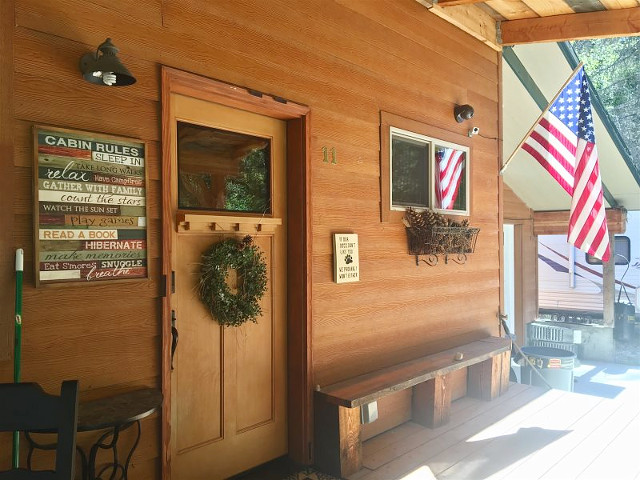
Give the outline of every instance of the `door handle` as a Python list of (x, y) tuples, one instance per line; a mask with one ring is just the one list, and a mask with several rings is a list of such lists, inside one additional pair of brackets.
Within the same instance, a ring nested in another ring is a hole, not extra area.
[(178, 331), (176, 327), (176, 315), (175, 310), (172, 310), (171, 323), (171, 332), (172, 336), (171, 347), (171, 355), (170, 360), (171, 364), (170, 367), (173, 372), (174, 367), (173, 363), (175, 352), (177, 348), (178, 342)]

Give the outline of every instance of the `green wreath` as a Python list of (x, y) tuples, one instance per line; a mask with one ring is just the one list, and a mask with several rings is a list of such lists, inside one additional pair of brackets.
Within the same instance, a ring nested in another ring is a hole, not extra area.
[[(216, 321), (223, 326), (238, 326), (248, 321), (256, 323), (257, 319), (262, 313), (259, 302), (266, 290), (267, 282), (267, 268), (260, 249), (253, 244), (251, 236), (246, 236), (242, 241), (232, 238), (222, 241), (211, 246), (202, 256), (202, 263), (199, 290), (200, 298)], [(238, 276), (238, 290), (236, 294), (232, 293), (226, 281), (229, 269), (235, 269)]]

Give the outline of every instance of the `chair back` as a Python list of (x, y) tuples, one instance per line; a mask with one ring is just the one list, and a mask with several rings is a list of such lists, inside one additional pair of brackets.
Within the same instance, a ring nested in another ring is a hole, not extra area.
[(49, 433), (57, 432), (56, 463), (54, 472), (46, 471), (30, 471), (20, 469), (0, 472), (0, 480), (28, 480), (33, 479), (72, 480), (74, 475), (78, 405), (78, 380), (63, 381), (60, 396), (47, 394), (37, 383), (0, 383), (0, 431), (23, 431)]

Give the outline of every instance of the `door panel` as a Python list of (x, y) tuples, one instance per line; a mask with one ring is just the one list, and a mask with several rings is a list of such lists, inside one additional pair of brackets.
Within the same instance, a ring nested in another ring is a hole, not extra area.
[[(271, 217), (282, 219), (282, 224), (272, 232), (252, 231), (253, 241), (261, 251), (267, 266), (267, 290), (261, 301), (262, 314), (254, 324), (249, 322), (239, 327), (221, 327), (211, 316), (198, 297), (201, 254), (212, 245), (230, 237), (241, 239), (245, 234), (246, 224), (259, 224), (262, 217), (255, 214), (227, 213), (229, 217), (246, 219), (242, 226), (219, 231), (220, 225), (211, 228), (177, 229), (177, 160), (174, 146), (172, 173), (172, 199), (174, 224), (172, 262), (176, 277), (176, 292), (171, 298), (171, 306), (176, 312), (180, 341), (175, 355), (171, 383), (171, 476), (175, 480), (226, 478), (287, 453), (286, 378), (286, 262), (285, 127), (282, 121), (200, 100), (173, 94), (171, 98), (173, 117), (172, 145), (176, 144), (176, 122), (180, 121), (263, 138), (270, 142), (271, 170), (269, 177), (271, 192)], [(233, 291), (238, 281), (234, 271), (230, 271), (226, 282)], [(207, 155), (197, 158), (198, 164), (206, 163)], [(205, 215), (225, 215), (218, 212), (202, 211)]]
[[(263, 315), (260, 322), (256, 324), (244, 324), (235, 331), (236, 351), (236, 399), (237, 411), (236, 426), (237, 432), (242, 432), (274, 420), (275, 409), (274, 400), (274, 359), (276, 355), (273, 334), (274, 330), (272, 310), (270, 303), (263, 301), (261, 305)], [(260, 245), (271, 239), (260, 239), (259, 246), (264, 253), (272, 251), (269, 244)], [(265, 298), (271, 298), (271, 293), (268, 289)], [(267, 258), (267, 265), (271, 265), (270, 258)], [(261, 397), (260, 403), (254, 400)]]

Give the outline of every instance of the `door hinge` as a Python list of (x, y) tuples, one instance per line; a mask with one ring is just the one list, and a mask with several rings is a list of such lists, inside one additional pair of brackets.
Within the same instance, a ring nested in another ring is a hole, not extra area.
[[(162, 297), (166, 297), (167, 295), (167, 275), (162, 275), (161, 280), (161, 287)], [(171, 289), (170, 293), (175, 295), (176, 287), (176, 280), (175, 271), (171, 271)]]

